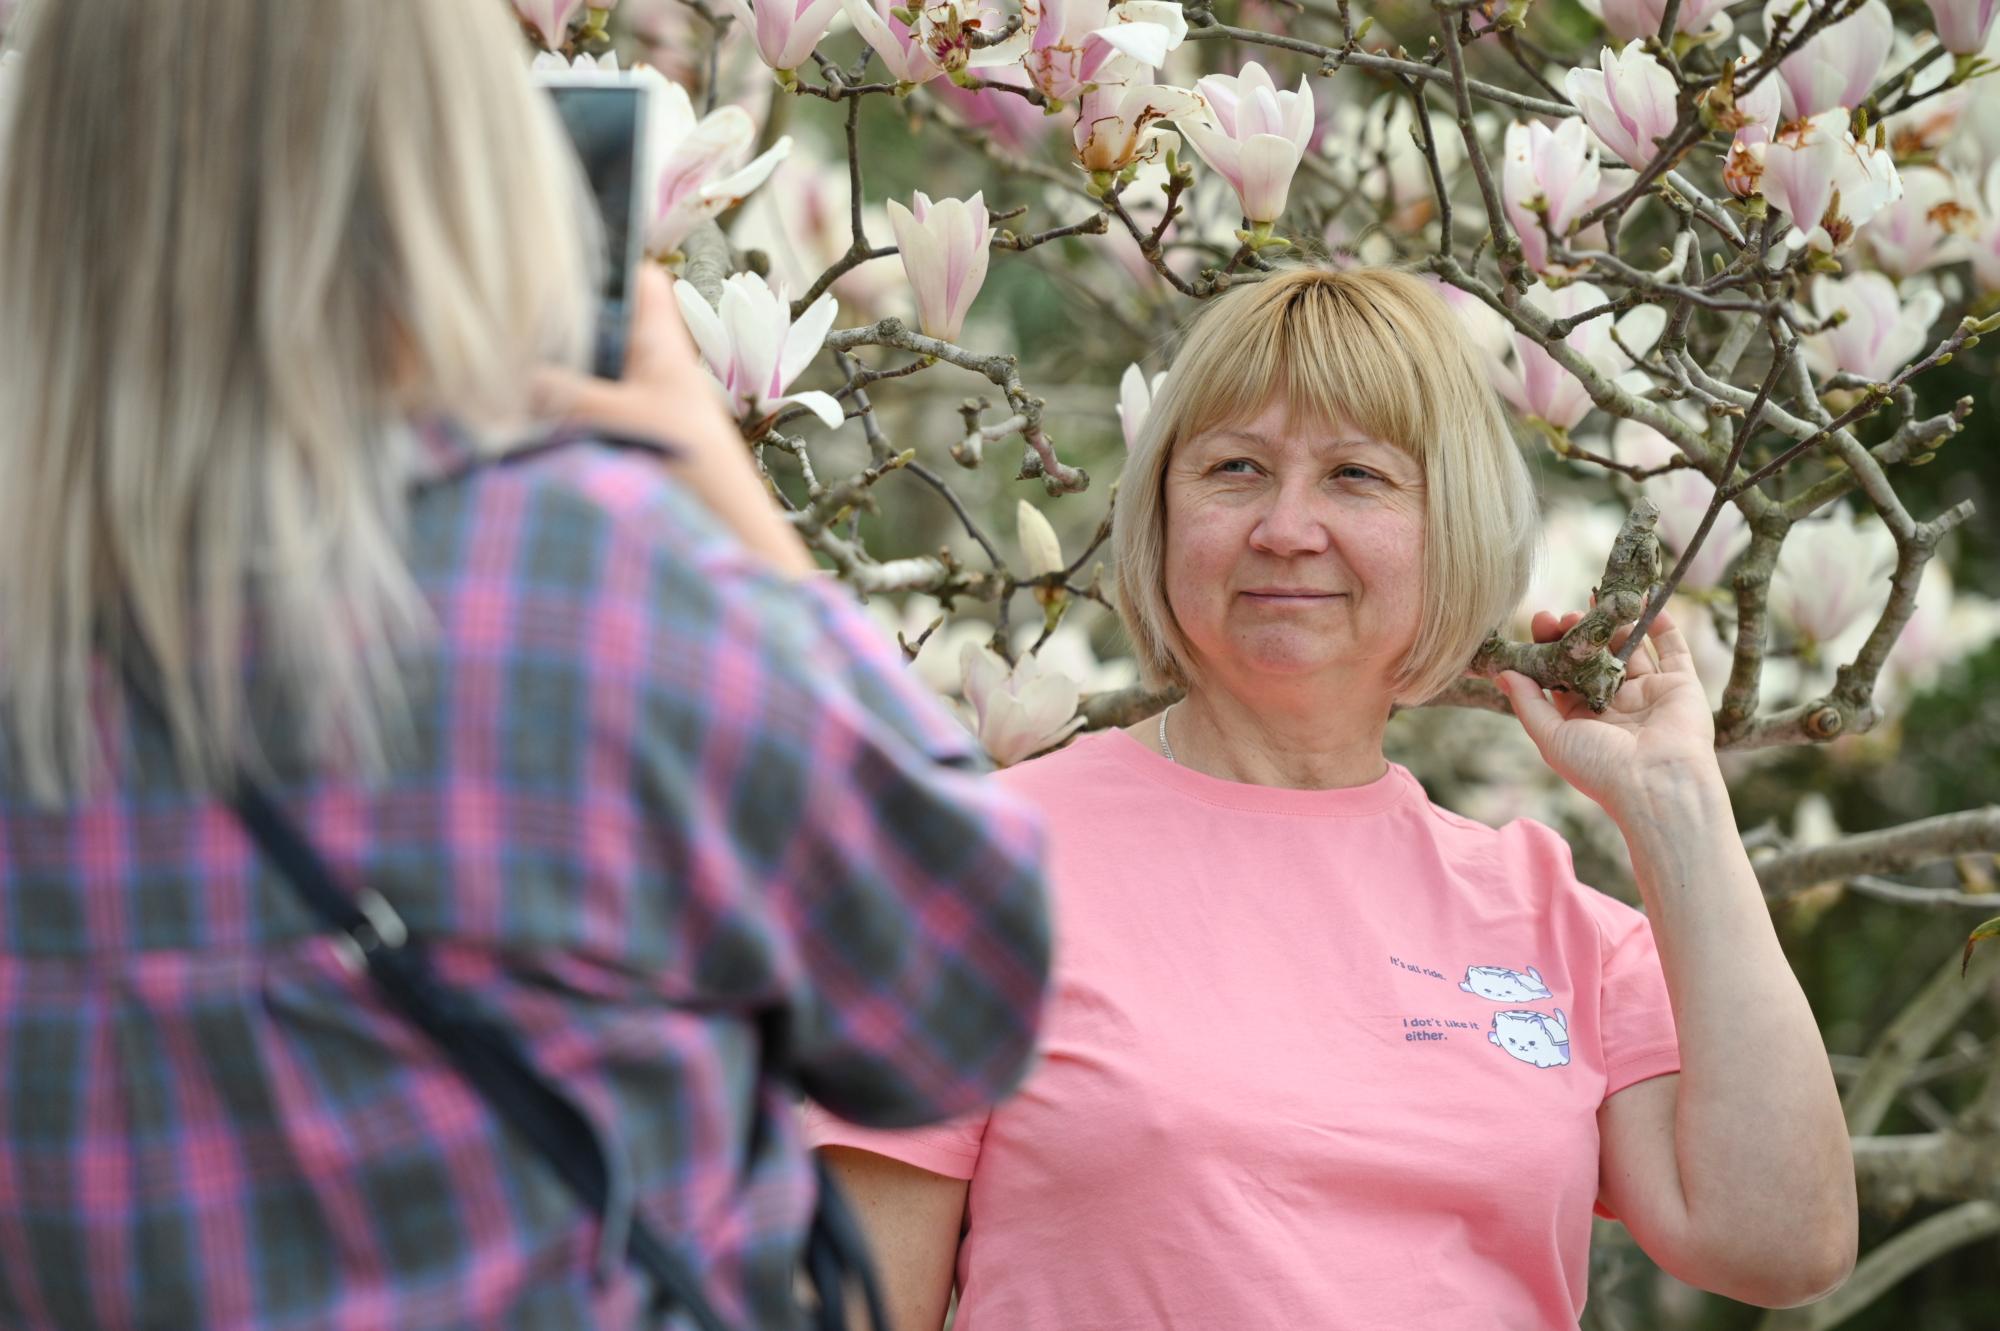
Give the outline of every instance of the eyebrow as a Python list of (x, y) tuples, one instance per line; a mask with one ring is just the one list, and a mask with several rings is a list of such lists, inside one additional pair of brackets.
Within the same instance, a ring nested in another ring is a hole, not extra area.
[[(1203, 433), (1194, 442), (1200, 445), (1209, 445), (1225, 439), (1236, 439), (1251, 442), (1267, 448), (1276, 448), (1279, 442), (1263, 432), (1239, 427), (1230, 427)], [(1327, 438), (1315, 438), (1314, 443), (1323, 452), (1345, 447), (1375, 447), (1402, 454), (1406, 451), (1386, 442), (1364, 436), (1346, 436)]]

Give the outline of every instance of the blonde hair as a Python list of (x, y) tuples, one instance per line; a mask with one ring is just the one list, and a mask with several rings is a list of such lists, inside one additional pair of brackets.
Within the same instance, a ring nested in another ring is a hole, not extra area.
[(243, 649), (254, 640), (310, 758), (379, 771), (407, 709), (397, 662), (431, 625), (399, 546), (416, 418), (439, 413), (492, 429), (525, 415), (524, 383), (537, 361), (582, 364), (593, 319), (588, 201), (554, 115), (530, 84), (518, 31), (494, 0), (28, 0), (11, 34), (18, 41), (0, 153), (0, 657), (0, 714), (30, 792), (47, 801), (88, 788), (102, 747), (89, 711), (92, 667), (144, 661), (189, 779), (217, 785), (248, 755)]
[(1115, 508), (1113, 532), (1120, 610), (1146, 687), (1156, 691), (1198, 683), (1190, 647), (1170, 608), (1165, 583), (1166, 523), (1164, 480), (1175, 447), (1210, 430), (1252, 420), (1276, 400), (1288, 402), (1294, 425), (1343, 423), (1405, 450), (1420, 466), (1425, 482), (1423, 601), (1418, 634), (1394, 681), (1397, 702), (1414, 703), (1433, 696), (1461, 675), (1483, 638), (1510, 614), (1527, 588), (1538, 530), (1534, 487), (1476, 350), (1444, 301), (1419, 277), (1389, 269), (1332, 270), (1296, 267), (1223, 293), (1195, 316), (1126, 461)]

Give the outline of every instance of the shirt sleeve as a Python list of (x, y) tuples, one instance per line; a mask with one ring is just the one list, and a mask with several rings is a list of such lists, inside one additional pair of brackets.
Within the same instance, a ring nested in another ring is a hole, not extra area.
[[(1594, 891), (1590, 894), (1598, 899), (1597, 913), (1604, 942), (1600, 1000), (1600, 1031), (1606, 1075), (1605, 1098), (1649, 1078), (1679, 1072), (1681, 1063), (1672, 1009), (1650, 922), (1643, 913)], [(1616, 1221), (1619, 1217), (1600, 1201), (1593, 1204), (1594, 1215)]]
[(807, 1142), (811, 1147), (843, 1146), (879, 1155), (949, 1178), (970, 1181), (975, 1174), (989, 1113), (982, 1111), (928, 1127), (894, 1130), (867, 1128), (843, 1120), (809, 1101), (804, 1107), (804, 1129)]
[(1049, 970), (1050, 930), (1044, 874), (1045, 832), (1039, 811), (986, 776), (988, 762), (969, 733), (907, 667), (898, 648), (871, 623), (846, 588), (830, 578), (786, 579), (736, 548), (717, 556), (712, 548), (701, 574), (716, 590), (722, 625), (707, 666), (703, 785), (724, 788), (731, 855), (755, 888), (787, 960), (786, 1060), (809, 1097), (848, 1120), (880, 1127), (919, 1125), (982, 1109), (1011, 1091), (1027, 1069)]

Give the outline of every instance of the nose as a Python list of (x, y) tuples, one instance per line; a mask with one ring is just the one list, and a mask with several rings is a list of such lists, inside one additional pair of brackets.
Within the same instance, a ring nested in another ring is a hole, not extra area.
[(1307, 477), (1287, 478), (1274, 488), (1250, 535), (1251, 544), (1259, 551), (1277, 556), (1289, 556), (1320, 553), (1329, 548), (1330, 538), (1314, 482)]

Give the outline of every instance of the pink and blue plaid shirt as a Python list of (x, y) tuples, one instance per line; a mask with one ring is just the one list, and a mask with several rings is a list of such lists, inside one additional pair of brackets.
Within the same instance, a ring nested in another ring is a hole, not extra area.
[[(793, 1277), (814, 1190), (790, 1095), (759, 1072), (780, 1057), (815, 1101), (859, 1122), (888, 1126), (934, 1121), (999, 1099), (1024, 1072), (1048, 967), (1038, 816), (987, 780), (975, 745), (836, 584), (785, 582), (749, 556), (644, 452), (579, 442), (480, 467), (454, 431), (436, 430), (409, 516), (407, 556), (436, 617), (435, 648), (411, 666), (416, 744), (379, 788), (300, 773), (283, 709), (263, 703), (258, 729), (287, 809), (347, 884), (377, 889), (433, 948), (440, 971), (496, 1008), (589, 1115), (633, 1202), (699, 1273), (721, 1314), (746, 1326), (791, 1326)], [(183, 786), (157, 730), (106, 696), (116, 787), (58, 812), (30, 806), (0, 754), (0, 1321), (10, 1328), (387, 1330), (637, 1326), (641, 1278), (601, 1251), (599, 1226), (405, 1021), (384, 1007), (217, 801)]]

